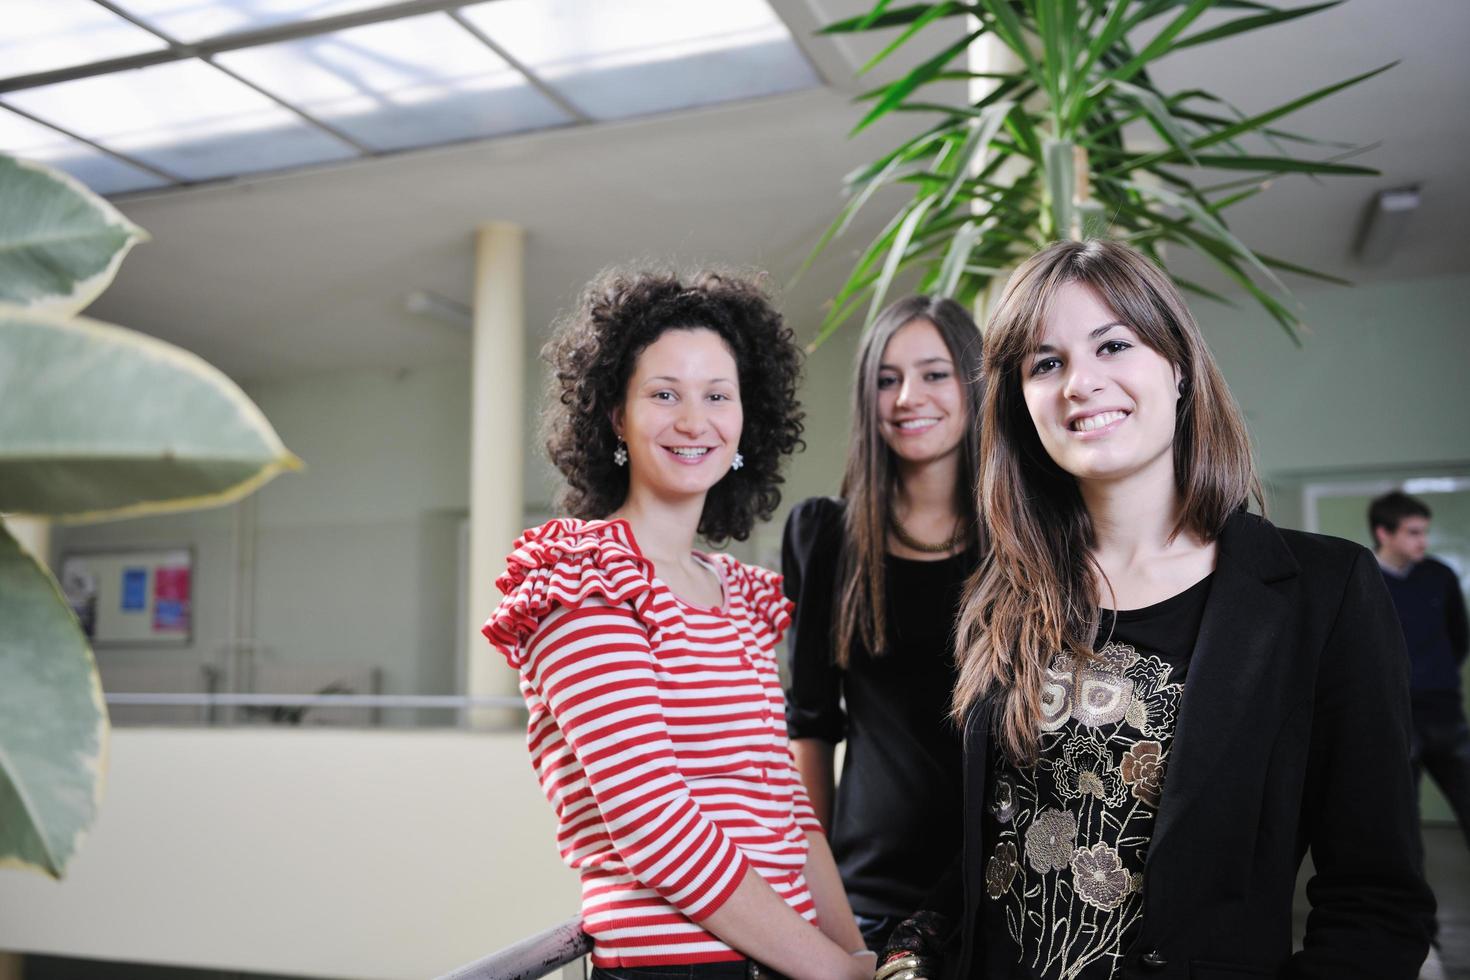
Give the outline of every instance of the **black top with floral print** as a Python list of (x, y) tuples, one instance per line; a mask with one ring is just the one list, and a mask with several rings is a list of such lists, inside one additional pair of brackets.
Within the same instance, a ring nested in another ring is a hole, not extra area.
[(1147, 608), (1103, 613), (1096, 661), (1078, 665), (1059, 655), (1050, 666), (1043, 698), (1045, 717), (1037, 765), (1021, 768), (997, 759), (987, 823), (987, 900), (982, 911), (988, 976), (1052, 980), (1108, 980), (1119, 975), (1123, 958), (1141, 915), (1143, 875), (1186, 674), (1212, 577), (1208, 576), (1184, 592)]

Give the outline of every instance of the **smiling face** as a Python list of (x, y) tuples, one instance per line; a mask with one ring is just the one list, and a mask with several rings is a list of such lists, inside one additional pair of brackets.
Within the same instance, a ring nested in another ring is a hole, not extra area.
[(877, 381), (877, 405), (882, 438), (901, 461), (909, 463), (925, 463), (955, 452), (963, 437), (966, 423), (964, 392), (947, 346), (938, 329), (927, 319), (914, 319), (895, 332), (883, 350)]
[(728, 472), (739, 444), (743, 421), (736, 360), (719, 334), (704, 328), (666, 330), (638, 356), (622, 405), (612, 416), (613, 429), (627, 445), (630, 497), (649, 493), (666, 501), (704, 494)]
[(1061, 468), (1081, 481), (1115, 481), (1165, 467), (1171, 477), (1180, 373), (1173, 364), (1141, 341), (1133, 329), (1105, 306), (1091, 287), (1072, 281), (1057, 289), (1034, 352), (1021, 363), (1023, 397), (1044, 449)]

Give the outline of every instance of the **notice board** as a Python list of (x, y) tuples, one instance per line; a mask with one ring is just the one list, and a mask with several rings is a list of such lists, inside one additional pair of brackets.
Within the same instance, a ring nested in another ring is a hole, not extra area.
[(193, 554), (189, 547), (75, 552), (62, 555), (60, 581), (68, 601), (93, 645), (187, 645), (192, 639), (192, 618), (191, 614)]

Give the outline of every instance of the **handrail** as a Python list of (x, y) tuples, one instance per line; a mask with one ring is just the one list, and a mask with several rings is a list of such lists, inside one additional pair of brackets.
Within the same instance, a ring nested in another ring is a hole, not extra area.
[(442, 708), (446, 709), (480, 707), (525, 709), (525, 701), (520, 697), (504, 695), (465, 696), (461, 695), (381, 695), (303, 694), (179, 692), (111, 692), (104, 695), (106, 702), (113, 705), (231, 706), (296, 707), (337, 706), (393, 708)]
[(581, 930), (580, 918), (574, 918), (452, 971), (437, 980), (537, 980), (591, 952), (592, 940)]

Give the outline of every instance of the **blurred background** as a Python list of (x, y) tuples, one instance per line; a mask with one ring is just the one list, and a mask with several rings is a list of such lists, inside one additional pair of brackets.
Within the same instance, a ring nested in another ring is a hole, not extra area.
[[(552, 516), (556, 482), (535, 433), (544, 375), (537, 351), (586, 281), (608, 265), (728, 266), (766, 272), (792, 328), (811, 341), (857, 257), (906, 198), (884, 189), (795, 284), (790, 281), (844, 203), (842, 178), (926, 125), (920, 114), (890, 114), (854, 137), (860, 92), (897, 78), (965, 35), (963, 17), (937, 24), (859, 80), (855, 73), (892, 35), (818, 36), (818, 27), (869, 8), (862, 0), (0, 0), (0, 150), (72, 173), (150, 233), (88, 313), (195, 351), (239, 382), (306, 466), (234, 505), (194, 513), (51, 529), (49, 564), (109, 610), (132, 567), (183, 569), (172, 618), (97, 616), (93, 644), (115, 727), (108, 788), (98, 823), (64, 883), (0, 872), (0, 977), (415, 977), (439, 974), (573, 914), (578, 887), (555, 853), (552, 819), (526, 761), (520, 720), (497, 699), (515, 694), (514, 677), (471, 629), (494, 604), (489, 582), (515, 531)], [(1232, 211), (1232, 230), (1254, 248), (1356, 283), (1351, 288), (1288, 275), (1305, 329), (1299, 346), (1228, 278), (1190, 252), (1166, 253), (1171, 269), (1238, 303), (1191, 302), (1251, 426), (1276, 522), (1368, 543), (1367, 500), (1402, 487), (1434, 508), (1430, 552), (1470, 577), (1470, 249), (1466, 249), (1470, 5), (1460, 0), (1351, 0), (1328, 13), (1168, 56), (1152, 69), (1159, 86), (1220, 91), (1249, 113), (1395, 60), (1395, 69), (1290, 117), (1291, 128), (1369, 148), (1352, 159), (1380, 176), (1325, 180), (1289, 174)], [(807, 448), (791, 465), (781, 514), (730, 551), (776, 567), (785, 508), (810, 495), (836, 493), (846, 452), (851, 364), (861, 317), (836, 330), (807, 360)], [(1423, 810), (1456, 874), (1470, 873), (1442, 800), (1427, 787)], [(1470, 944), (1470, 899), (1443, 935)], [(497, 532), (493, 548), (472, 535), (472, 508)], [(964, 80), (929, 95), (964, 102)]]

